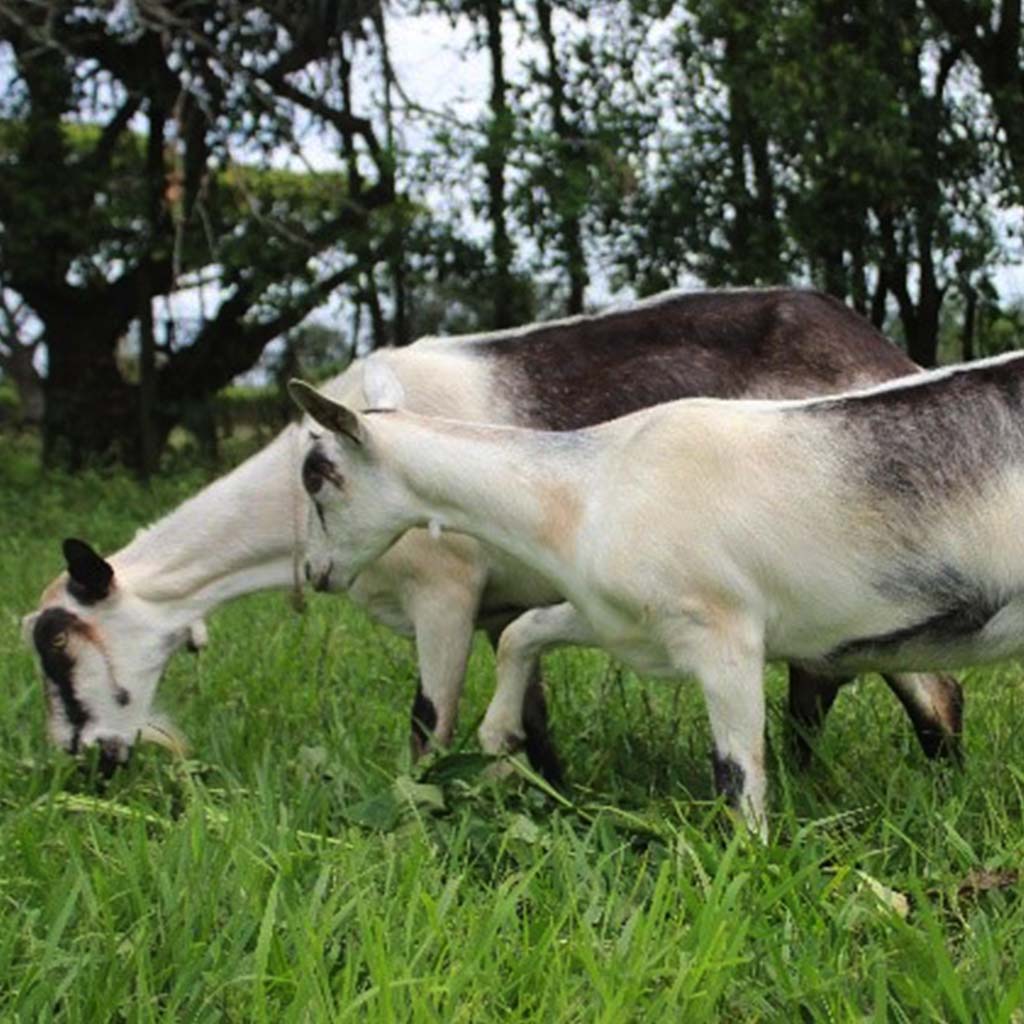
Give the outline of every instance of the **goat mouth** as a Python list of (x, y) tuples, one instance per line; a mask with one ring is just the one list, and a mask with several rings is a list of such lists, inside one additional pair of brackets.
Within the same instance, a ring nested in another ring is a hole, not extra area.
[(108, 781), (119, 768), (128, 764), (133, 752), (134, 747), (120, 740), (109, 739), (111, 740), (100, 740), (98, 744), (100, 750), (98, 762), (98, 768), (100, 775)]

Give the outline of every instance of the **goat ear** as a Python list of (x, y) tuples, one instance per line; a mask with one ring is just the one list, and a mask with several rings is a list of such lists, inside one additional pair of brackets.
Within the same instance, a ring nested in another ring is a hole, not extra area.
[(336, 433), (344, 435), (358, 444), (362, 444), (364, 440), (364, 432), (362, 423), (359, 417), (346, 407), (328, 398), (310, 385), (298, 379), (291, 379), (288, 385), (289, 393), (294, 401), (309, 415), (324, 427)]
[(75, 598), (86, 604), (99, 601), (107, 597), (110, 591), (114, 574), (113, 567), (85, 542), (75, 538), (67, 538), (62, 547), (70, 579), (69, 590)]
[(381, 410), (397, 409), (404, 404), (405, 398), (404, 388), (394, 371), (379, 354), (374, 354), (366, 359), (364, 366), (363, 385), (364, 395), (369, 408)]

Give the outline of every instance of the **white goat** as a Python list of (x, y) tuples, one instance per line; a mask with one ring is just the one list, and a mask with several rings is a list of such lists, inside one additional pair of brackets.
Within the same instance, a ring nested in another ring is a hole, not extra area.
[[(470, 534), (520, 560), (548, 579), (571, 603), (531, 612), (502, 645), (500, 696), (482, 736), (490, 744), (514, 729), (527, 675), (509, 652), (559, 642), (600, 645), (640, 672), (656, 676), (695, 676), (703, 689), (714, 737), (714, 781), (755, 827), (764, 830), (764, 659), (782, 658), (828, 673), (962, 665), (1009, 656), (1024, 649), (1024, 357), (1018, 354), (945, 370), (834, 398), (784, 402), (686, 400), (661, 405), (588, 429), (558, 433), (440, 421), (400, 411), (358, 414), (297, 381), (290, 386), (297, 402), (330, 433), (310, 443), (323, 472), (313, 493), (308, 555), (315, 573), (328, 574), (346, 586), (408, 528), (432, 524)], [(366, 369), (374, 406), (400, 405), (400, 385), (381, 360)]]
[[(424, 414), (559, 430), (579, 427), (665, 400), (693, 394), (780, 398), (829, 393), (914, 371), (914, 364), (860, 317), (827, 295), (788, 289), (669, 293), (622, 309), (484, 335), (429, 340), (381, 355), (404, 384), (408, 407)], [(160, 739), (150, 706), (165, 663), (218, 604), (250, 591), (293, 584), (293, 559), (305, 536), (305, 499), (299, 479), (299, 429), (291, 427), (265, 449), (164, 518), (106, 560), (80, 542), (67, 548), (69, 572), (54, 580), (25, 624), (44, 669), (51, 736), (68, 750), (101, 742), (115, 764), (123, 760), (139, 730)], [(452, 738), (473, 629), (480, 625), (493, 639), (521, 611), (560, 599), (550, 583), (504, 554), (454, 533), (432, 543), (424, 532), (411, 532), (359, 576), (348, 593), (380, 622), (415, 638), (421, 678), (412, 713), (414, 746), (422, 751), (429, 731), (443, 744)], [(886, 678), (909, 712), (926, 752), (955, 747), (960, 727), (959, 687), (950, 677), (906, 674)], [(816, 728), (836, 693), (836, 683), (793, 666), (790, 678), (791, 711), (805, 729)], [(557, 761), (546, 732), (542, 689), (535, 673), (527, 694), (524, 731), (531, 759), (550, 775), (557, 776)], [(365, 405), (362, 361), (327, 385), (327, 393), (349, 405)], [(307, 465), (307, 483), (318, 474)], [(799, 488), (788, 499), (802, 502)]]

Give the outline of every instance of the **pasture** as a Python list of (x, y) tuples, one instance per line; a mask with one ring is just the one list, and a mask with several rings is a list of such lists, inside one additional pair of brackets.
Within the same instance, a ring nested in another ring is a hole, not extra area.
[(0, 649), (5, 675), (0, 704), (0, 1021), (648, 1021), (1024, 1021), (1024, 904), (1018, 872), (1024, 857), (1024, 670), (1013, 664), (967, 673), (966, 764), (962, 770), (925, 761), (896, 702), (876, 678), (841, 694), (809, 771), (796, 771), (785, 758), (781, 674), (770, 685), (769, 845), (750, 840), (711, 797), (708, 729), (697, 688), (641, 681), (594, 653), (566, 651), (545, 660), (553, 725), (570, 784), (556, 794), (524, 769), (501, 784), (487, 778), (474, 733), (494, 683), (493, 657), (478, 643), (455, 751), (413, 767), (407, 754), (408, 710), (417, 675), (411, 645), (373, 624), (345, 600), (317, 595), (299, 616), (281, 593), (242, 599), (210, 619), (210, 648), (172, 660), (159, 699), (191, 740), (188, 760), (146, 747), (108, 785), (47, 745), (39, 680), (18, 622), (61, 566), (59, 540), (77, 534), (108, 552), (203, 484), (205, 474), (184, 462), (143, 488), (124, 475), (44, 473), (29, 442), (8, 438), (0, 455)]

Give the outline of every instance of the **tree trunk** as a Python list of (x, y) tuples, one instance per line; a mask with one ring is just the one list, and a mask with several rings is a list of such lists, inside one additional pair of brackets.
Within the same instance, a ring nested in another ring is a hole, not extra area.
[(922, 280), (920, 296), (912, 323), (912, 331), (907, 335), (908, 354), (913, 361), (926, 368), (931, 368), (937, 365), (937, 354), (940, 314), (943, 297), (942, 291), (934, 287), (934, 279), (928, 286)]
[(138, 399), (139, 427), (140, 474), (146, 480), (157, 467), (158, 456), (155, 419), (157, 408), (156, 345), (152, 309), (152, 292), (148, 272), (140, 275), (139, 315), (140, 338)]
[(161, 222), (165, 215), (164, 204), (165, 175), (164, 152), (164, 139), (166, 114), (159, 96), (154, 92), (148, 99), (149, 128), (146, 149), (146, 212), (149, 228), (149, 252), (141, 258), (138, 280), (138, 305), (140, 336), (138, 405), (139, 411), (140, 472), (144, 479), (156, 470), (159, 456), (156, 422), (158, 397), (157, 389), (156, 344), (151, 303), (156, 292), (149, 255), (157, 245), (161, 235)]
[(870, 313), (869, 318), (872, 324), (880, 331), (884, 331), (886, 318), (889, 290), (884, 268), (880, 267), (878, 279), (871, 296)]
[[(395, 226), (387, 238), (388, 262), (393, 306), (392, 331), (392, 343), (398, 347), (411, 343), (408, 292), (408, 279), (406, 263), (406, 234), (403, 217), (399, 215), (395, 220)], [(395, 80), (386, 30), (386, 25), (382, 10), (378, 9), (374, 15), (374, 24), (381, 50), (381, 67), (384, 89), (383, 95), (386, 136), (385, 140), (388, 151), (397, 159), (392, 96)]]
[(539, 31), (547, 57), (547, 83), (549, 88), (553, 127), (559, 143), (558, 194), (552, 196), (552, 204), (559, 219), (559, 229), (569, 286), (567, 313), (573, 315), (582, 313), (588, 277), (577, 199), (572, 190), (577, 186), (577, 175), (573, 172), (583, 169), (583, 160), (577, 132), (569, 123), (566, 114), (565, 88), (558, 63), (552, 20), (552, 9), (548, 0), (537, 0), (536, 7)]
[[(777, 218), (774, 182), (766, 135), (754, 112), (749, 83), (740, 76), (733, 75), (728, 83), (728, 132), (729, 169), (725, 172), (729, 182), (729, 194), (735, 217), (727, 232), (731, 251), (728, 276), (736, 283), (745, 285), (757, 282), (779, 283), (784, 276), (781, 264), (782, 240)], [(725, 67), (742, 66), (742, 56), (753, 47), (757, 29), (755, 6), (740, 9), (741, 14), (725, 33)], [(752, 180), (748, 182), (748, 158), (752, 172)]]
[(514, 309), (511, 274), (512, 246), (507, 223), (507, 202), (505, 194), (505, 175), (511, 120), (506, 97), (507, 88), (504, 71), (502, 16), (502, 3), (498, 0), (484, 0), (483, 8), (487, 34), (487, 44), (491, 65), (490, 123), (484, 159), (486, 171), (488, 198), (488, 213), (492, 228), (492, 251), (494, 262), (494, 328), (513, 326), (514, 321)]
[(960, 287), (964, 296), (965, 308), (961, 334), (961, 357), (963, 362), (969, 362), (976, 358), (975, 343), (978, 297), (978, 290), (965, 280)]
[(20, 426), (40, 427), (43, 422), (45, 407), (44, 383), (34, 365), (35, 345), (18, 345), (15, 341), (9, 354), (3, 358), (3, 371), (13, 382), (18, 398), (18, 422)]
[(114, 356), (115, 345), (96, 324), (71, 316), (58, 322), (47, 322), (48, 374), (45, 385), (45, 411), (43, 427), (43, 456), (46, 463), (65, 462), (73, 469), (80, 469), (86, 462), (115, 458), (137, 470), (141, 464), (137, 389), (126, 382), (119, 372)]

